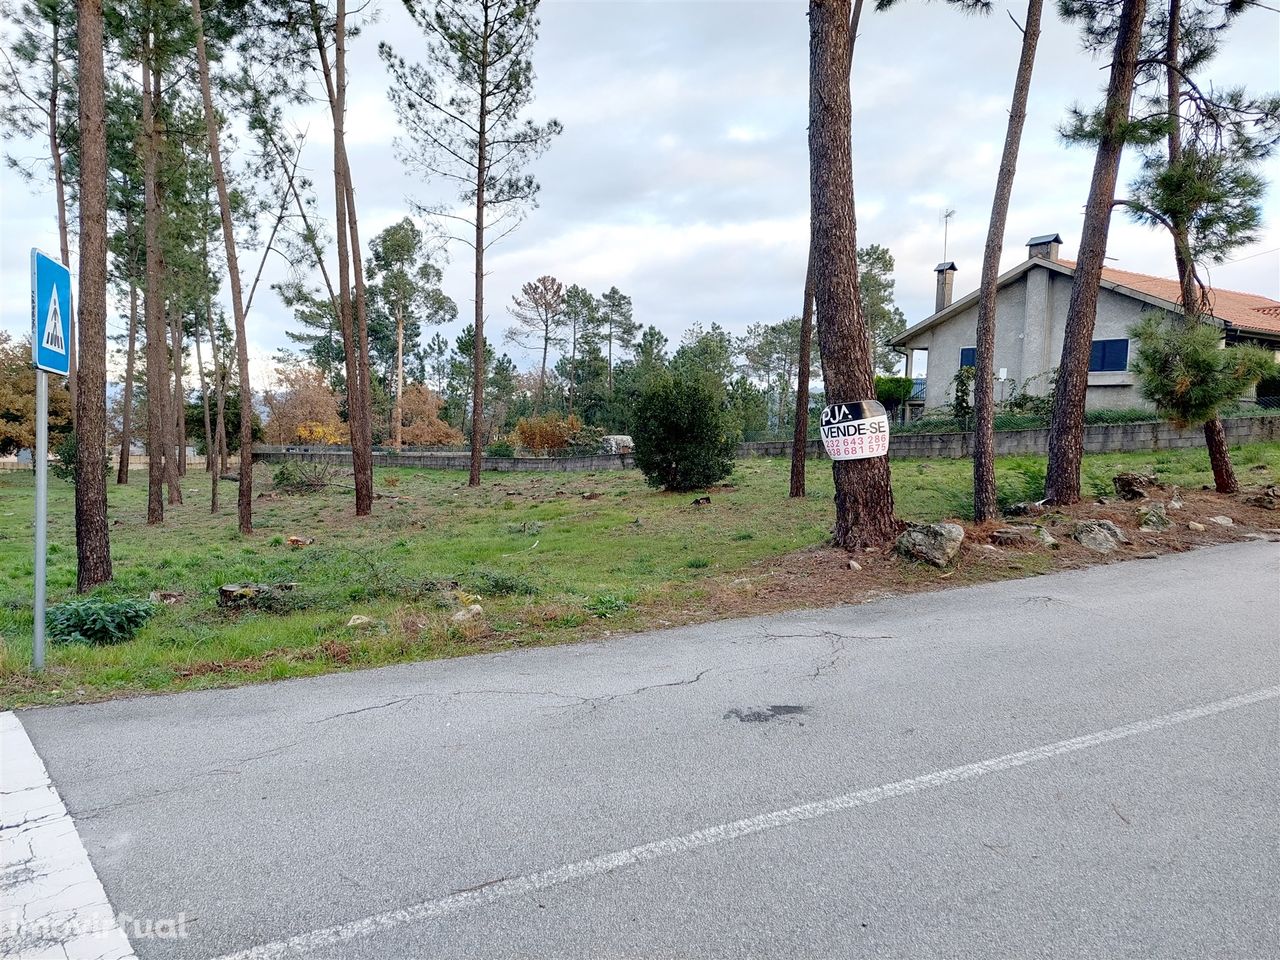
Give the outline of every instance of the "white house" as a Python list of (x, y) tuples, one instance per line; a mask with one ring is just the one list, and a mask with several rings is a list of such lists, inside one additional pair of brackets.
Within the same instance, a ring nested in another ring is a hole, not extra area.
[[(1050, 374), (1059, 364), (1075, 263), (1059, 258), (1061, 238), (1054, 233), (1029, 240), (1027, 260), (998, 277), (994, 367), (997, 377), (996, 400), (1007, 398), (1014, 387), (1042, 394), (1051, 390)], [(1144, 314), (1156, 311), (1178, 312), (1179, 288), (1177, 281), (1104, 267), (1099, 297), (1086, 401), (1089, 409), (1145, 406), (1130, 370), (1129, 330)], [(918, 351), (928, 352), (923, 406), (932, 409), (952, 400), (952, 381), (960, 366), (975, 364), (977, 290), (953, 302), (952, 291), (957, 268), (953, 262), (938, 264), (935, 312), (890, 341), (891, 346), (907, 357), (906, 376), (914, 376)], [(1254, 294), (1214, 289), (1211, 298), (1213, 322), (1221, 326), (1225, 342), (1252, 341), (1280, 352), (1280, 302)]]

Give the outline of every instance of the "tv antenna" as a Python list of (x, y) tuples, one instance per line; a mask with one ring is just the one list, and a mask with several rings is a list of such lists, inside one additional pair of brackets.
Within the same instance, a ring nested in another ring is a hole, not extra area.
[(953, 208), (944, 208), (939, 218), (944, 227), (944, 244), (942, 261), (947, 263), (947, 254), (949, 227), (950, 220), (955, 216), (957, 211)]

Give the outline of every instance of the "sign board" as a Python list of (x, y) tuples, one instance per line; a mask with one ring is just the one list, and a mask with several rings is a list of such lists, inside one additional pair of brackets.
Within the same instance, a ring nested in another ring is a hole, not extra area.
[(851, 460), (885, 456), (888, 452), (890, 437), (888, 419), (883, 405), (873, 400), (828, 405), (822, 410), (820, 432), (826, 452), (832, 460)]
[(32, 344), (33, 362), (38, 369), (66, 376), (69, 372), (72, 303), (70, 269), (52, 257), (33, 248), (31, 253), (32, 287)]

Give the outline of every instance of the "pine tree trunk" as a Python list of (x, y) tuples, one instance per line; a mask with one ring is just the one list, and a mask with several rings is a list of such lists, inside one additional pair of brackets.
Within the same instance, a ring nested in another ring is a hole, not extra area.
[(181, 399), (179, 395), (180, 375), (180, 360), (177, 350), (177, 341), (173, 334), (172, 303), (167, 306), (165, 324), (168, 335), (172, 338), (168, 354), (169, 365), (166, 369), (165, 388), (165, 453), (164, 474), (169, 506), (182, 503), (179, 462), (179, 434), (177, 417), (181, 415)]
[(210, 338), (215, 388), (214, 444), (211, 450), (211, 456), (217, 460), (211, 480), (210, 514), (216, 514), (220, 506), (220, 478), (226, 474), (228, 466), (228, 445), (225, 412), (227, 373), (217, 338), (211, 309), (206, 311), (206, 321)]
[(469, 486), (480, 486), (482, 459), (483, 391), (485, 375), (485, 349), (483, 323), (484, 287), (484, 247), (486, 186), (488, 158), (487, 128), (488, 114), (488, 38), (486, 33), (483, 45), (478, 76), (480, 88), (479, 93), (476, 166), (475, 231), (475, 294), (472, 401), (473, 412), (471, 440)]
[(1229, 451), (1229, 446), (1221, 419), (1216, 416), (1204, 424), (1204, 432), (1215, 482), (1216, 492), (1223, 494), (1234, 494), (1239, 492), (1239, 485), (1234, 472)]
[[(362, 256), (350, 164), (346, 151), (344, 134), (342, 151), (344, 187), (347, 198), (347, 220), (351, 243), (351, 255), (354, 283), (354, 310), (356, 327), (357, 365), (359, 372), (361, 416), (360, 421), (360, 441), (358, 447), (353, 441), (353, 469), (355, 485), (356, 516), (367, 516), (372, 513), (373, 495), (372, 414), (370, 356), (366, 307), (367, 305)], [(343, 100), (345, 104), (345, 79)]]
[(249, 371), (245, 317), (229, 193), (221, 159), (219, 122), (212, 100), (210, 76), (199, 0), (191, 0), (193, 21), (196, 29), (196, 49), (210, 158), (215, 186), (218, 196), (226, 259), (226, 266), (231, 289), (238, 369), (240, 414), (240, 463), (238, 498), (238, 525), (242, 535), (252, 534), (252, 478), (253, 456), (252, 444), (253, 398)]
[[(49, 100), (47, 109), (48, 125), (48, 135), (57, 210), (61, 262), (70, 267), (69, 227), (65, 191), (65, 176), (61, 145), (58, 138), (60, 50), (60, 21), (56, 15), (52, 17)], [(73, 429), (77, 415), (77, 374), (78, 366), (77, 335), (78, 319), (72, 310), (69, 323), (67, 384), (71, 402)]]
[(974, 518), (978, 523), (999, 518), (994, 463), (994, 355), (999, 265), (1029, 95), (1042, 15), (1043, 0), (1029, 0), (1021, 50), (1001, 163), (997, 179), (982, 268), (977, 326), (973, 450)]
[[(205, 472), (213, 472), (215, 464), (215, 455), (209, 392), (203, 364), (200, 333), (198, 323), (194, 328), (194, 339), (202, 407), (205, 445)], [(206, 312), (210, 309), (206, 303)]]
[(77, 558), (77, 590), (82, 593), (112, 578), (106, 491), (107, 213), (107, 151), (105, 127), (105, 81), (103, 55), (103, 13), (101, 0), (81, 0), (78, 4), (79, 40), (80, 224), (79, 303), (79, 376), (76, 403), (77, 458), (75, 472), (75, 515)]
[(141, 109), (144, 149), (143, 170), (144, 192), (144, 227), (146, 266), (144, 317), (146, 333), (146, 356), (148, 489), (147, 524), (152, 526), (164, 521), (165, 402), (167, 371), (163, 317), (159, 232), (161, 214), (158, 196), (158, 148), (153, 95), (154, 53), (148, 33), (143, 40), (143, 71)]
[[(117, 472), (117, 485), (124, 485), (128, 483), (131, 451), (134, 380), (136, 360), (136, 339), (138, 315), (138, 291), (136, 283), (130, 278), (130, 312), (126, 358), (126, 365), (122, 396), (122, 421), (120, 454)], [(132, 236), (132, 224), (126, 224), (127, 235)]]
[(396, 333), (397, 341), (396, 364), (395, 400), (394, 409), (394, 437), (393, 441), (395, 449), (399, 450), (402, 445), (402, 436), (403, 414), (402, 400), (404, 377), (403, 354), (404, 327), (403, 304), (397, 303), (397, 326)]
[[(827, 403), (874, 400), (874, 382), (866, 324), (859, 291), (851, 150), (851, 99), (849, 77), (852, 38), (849, 0), (810, 0), (810, 112), (811, 216), (814, 242), (816, 318)], [(833, 537), (836, 544), (843, 547), (879, 546), (894, 538), (902, 525), (896, 520), (887, 457), (833, 462), (836, 514)]]
[[(183, 377), (185, 366), (185, 352), (183, 336), (183, 321), (180, 315), (174, 311), (169, 319), (173, 339), (175, 406), (174, 426), (175, 432), (177, 475), (181, 478), (186, 477), (187, 467), (186, 449), (187, 445), (186, 420), (186, 391)], [(179, 487), (179, 502), (181, 502), (181, 492)]]
[(794, 426), (790, 478), (790, 497), (802, 497), (806, 496), (806, 464), (809, 411), (809, 383), (812, 366), (813, 307), (814, 295), (814, 266), (813, 245), (811, 236), (804, 289), (804, 303), (801, 315)]
[(1147, 0), (1123, 0), (1104, 111), (1102, 133), (1097, 149), (1066, 321), (1063, 349), (1059, 365), (1050, 427), (1046, 501), (1056, 505), (1067, 505), (1080, 500), (1080, 474), (1083, 452), (1085, 399), (1098, 296), (1121, 157), (1124, 148)]

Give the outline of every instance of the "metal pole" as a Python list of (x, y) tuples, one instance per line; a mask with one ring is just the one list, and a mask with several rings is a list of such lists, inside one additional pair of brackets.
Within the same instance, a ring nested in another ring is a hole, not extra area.
[(35, 461), (36, 492), (35, 503), (35, 530), (33, 630), (33, 668), (37, 673), (44, 668), (45, 642), (46, 571), (47, 537), (48, 409), (48, 373), (42, 369), (36, 369), (36, 438)]

